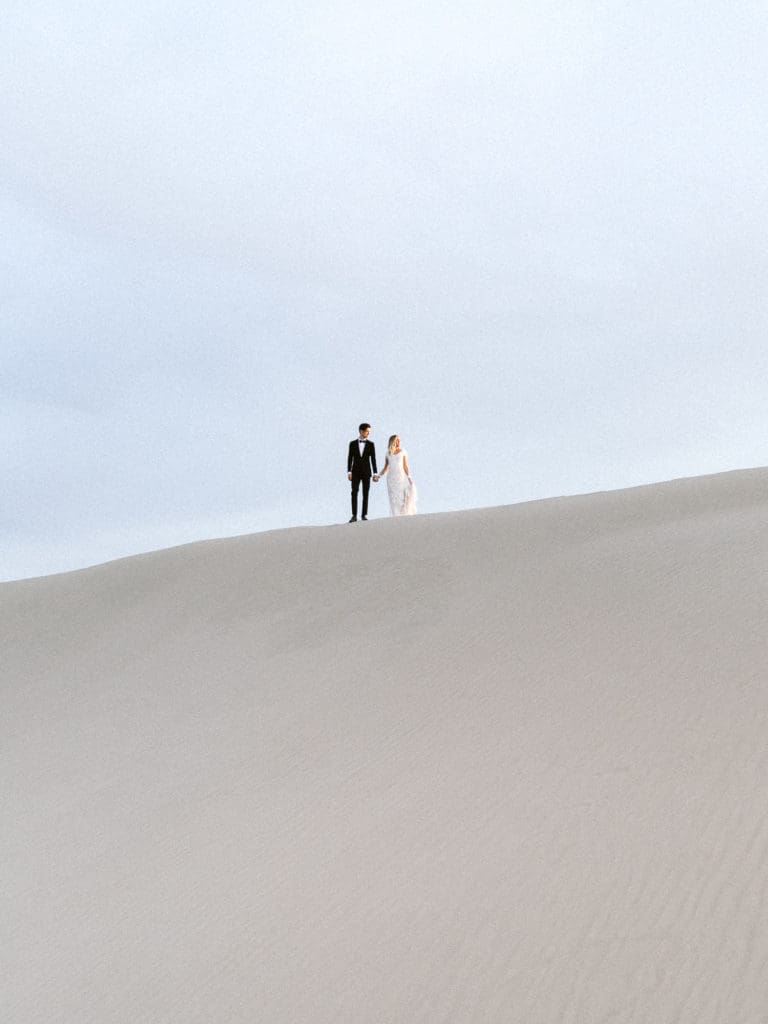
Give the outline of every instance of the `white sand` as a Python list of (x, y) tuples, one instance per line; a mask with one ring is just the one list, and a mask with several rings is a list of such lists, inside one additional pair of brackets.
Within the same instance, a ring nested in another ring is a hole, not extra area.
[(416, 1022), (766, 1024), (768, 1001), (768, 470), (754, 470), (611, 493), (470, 512), (281, 532), (185, 546), (75, 573), (0, 586), (2, 652), (2, 921), (0, 1018), (6, 1023), (409, 1024)]

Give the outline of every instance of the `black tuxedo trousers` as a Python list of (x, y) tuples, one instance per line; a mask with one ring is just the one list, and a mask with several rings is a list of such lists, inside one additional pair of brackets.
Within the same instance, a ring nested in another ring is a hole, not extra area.
[(357, 518), (358, 512), (358, 496), (361, 484), (362, 486), (362, 516), (367, 518), (368, 510), (369, 495), (371, 480), (371, 475), (364, 476), (357, 474), (353, 470), (352, 477), (351, 502), (352, 517)]

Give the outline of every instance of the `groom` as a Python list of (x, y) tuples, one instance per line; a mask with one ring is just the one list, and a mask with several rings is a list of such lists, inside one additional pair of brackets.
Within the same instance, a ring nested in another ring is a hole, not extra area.
[(367, 520), (369, 491), (372, 474), (374, 482), (378, 482), (375, 447), (372, 441), (368, 440), (371, 428), (369, 423), (361, 423), (359, 427), (359, 438), (350, 442), (347, 463), (348, 479), (351, 483), (351, 493), (352, 515), (350, 523), (357, 521), (358, 503), (358, 493), (361, 483), (363, 491), (362, 516), (363, 521)]

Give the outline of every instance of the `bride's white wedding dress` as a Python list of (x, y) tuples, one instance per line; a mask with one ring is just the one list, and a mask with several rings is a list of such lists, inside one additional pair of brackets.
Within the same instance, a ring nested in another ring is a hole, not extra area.
[(391, 516), (413, 515), (417, 514), (417, 495), (415, 486), (409, 482), (404, 469), (404, 460), (408, 454), (404, 449), (396, 454), (388, 454), (389, 469), (386, 475)]

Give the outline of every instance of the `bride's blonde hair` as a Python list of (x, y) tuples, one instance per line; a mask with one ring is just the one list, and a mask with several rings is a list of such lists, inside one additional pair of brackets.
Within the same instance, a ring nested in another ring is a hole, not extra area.
[(396, 446), (395, 442), (399, 441), (399, 435), (395, 434), (389, 438), (388, 447), (388, 453), (393, 454), (395, 450)]

